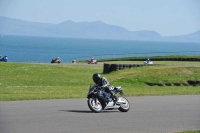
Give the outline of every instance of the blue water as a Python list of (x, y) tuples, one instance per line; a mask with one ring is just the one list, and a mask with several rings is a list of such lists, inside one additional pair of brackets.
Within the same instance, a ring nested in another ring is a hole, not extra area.
[(18, 36), (9, 36), (5, 35), (0, 38), (0, 56), (8, 55), (8, 62), (30, 62), (39, 61), (44, 63), (49, 62), (54, 58), (59, 57), (61, 58), (62, 62), (69, 62), (73, 59), (81, 60), (82, 59), (88, 59), (92, 57), (97, 58), (95, 59), (106, 58), (128, 57), (131, 56), (145, 56), (150, 57), (148, 56), (163, 55), (169, 55), (173, 54), (175, 55), (179, 54), (194, 55), (200, 55), (200, 43), (184, 42), (164, 42), (142, 41), (116, 40), (109, 40), (87, 39), (64, 38), (42, 37)]

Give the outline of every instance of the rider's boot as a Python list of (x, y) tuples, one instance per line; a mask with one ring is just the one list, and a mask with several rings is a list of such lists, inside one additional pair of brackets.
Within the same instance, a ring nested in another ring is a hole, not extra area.
[(115, 94), (113, 97), (114, 97), (114, 102), (116, 105), (117, 100), (118, 102), (118, 98)]
[(114, 102), (114, 106), (118, 100), (118, 97), (114, 94), (115, 93), (111, 91), (111, 96)]

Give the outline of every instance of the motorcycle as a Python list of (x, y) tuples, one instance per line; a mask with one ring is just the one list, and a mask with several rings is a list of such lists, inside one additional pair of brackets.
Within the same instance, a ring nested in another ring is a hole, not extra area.
[(88, 64), (97, 64), (97, 60), (96, 60), (93, 58), (89, 59), (91, 60), (87, 60)]
[(60, 64), (61, 62), (61, 60), (59, 59), (53, 59), (52, 58), (51, 63), (56, 63)]
[(144, 61), (145, 66), (146, 65), (150, 65), (154, 63), (151, 61)]
[[(97, 87), (93, 85), (90, 85), (87, 96), (88, 100), (87, 99), (88, 106), (92, 112), (98, 113), (102, 111), (103, 110), (117, 110), (117, 109), (122, 112), (126, 112), (129, 111), (130, 107), (129, 101), (124, 97), (123, 96), (123, 92), (121, 87), (115, 87), (113, 91), (114, 93), (117, 97), (117, 101), (114, 101), (110, 93), (106, 92), (104, 88), (97, 89)], [(119, 96), (116, 95), (119, 94)]]
[(0, 61), (5, 62), (7, 62), (8, 59), (7, 56), (4, 56), (2, 59), (0, 55)]

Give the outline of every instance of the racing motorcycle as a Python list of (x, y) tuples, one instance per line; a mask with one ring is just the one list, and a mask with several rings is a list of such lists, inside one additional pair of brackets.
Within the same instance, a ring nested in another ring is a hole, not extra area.
[[(113, 91), (114, 93), (117, 97), (117, 101), (114, 101), (114, 100), (109, 92), (106, 92), (105, 88), (96, 88), (98, 87), (94, 85), (90, 85), (87, 96), (88, 100), (87, 99), (88, 106), (92, 112), (98, 113), (102, 111), (103, 110), (117, 110), (117, 109), (122, 112), (126, 112), (130, 109), (130, 105), (128, 100), (124, 97), (123, 98), (123, 94), (122, 87), (121, 86), (117, 87), (115, 87)], [(118, 94), (119, 96), (116, 95)]]
[(58, 58), (54, 59), (53, 60), (52, 58), (51, 63), (56, 63), (60, 64), (61, 62), (62, 61)]
[(97, 64), (97, 60), (96, 60), (93, 58), (89, 59), (91, 60), (87, 60), (88, 64)]
[(144, 61), (145, 66), (146, 65), (150, 65), (154, 63), (151, 61), (147, 62), (149, 61)]

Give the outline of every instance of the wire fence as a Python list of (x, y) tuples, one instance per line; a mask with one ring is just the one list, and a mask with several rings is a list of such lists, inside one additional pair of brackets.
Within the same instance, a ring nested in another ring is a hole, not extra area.
[[(81, 56), (73, 58), (70, 59), (70, 58), (62, 56), (61, 58), (61, 62), (64, 63), (70, 63), (74, 60), (78, 61), (82, 61), (91, 60), (89, 59), (93, 58), (97, 60), (115, 59), (120, 58), (125, 58), (140, 59), (157, 57), (168, 56), (174, 57), (181, 56), (198, 56), (200, 59), (200, 51), (182, 51), (178, 52), (144, 52), (128, 53), (124, 53), (118, 54), (120, 53), (108, 54), (101, 54), (95, 55)], [(17, 62), (34, 63), (50, 63), (51, 59), (48, 60), (50, 61), (42, 60), (35, 60), (15, 61), (19, 59), (16, 57), (17, 58), (9, 59), (8, 62)]]
[(78, 61), (83, 61), (87, 60), (91, 58), (93, 58), (97, 60), (104, 59), (108, 59), (125, 58), (149, 58), (159, 56), (173, 56), (171, 57), (176, 56), (200, 56), (200, 51), (183, 51), (179, 52), (149, 52), (141, 53), (143, 52), (134, 53), (118, 54), (107, 54), (97, 55), (85, 56), (74, 58)]

